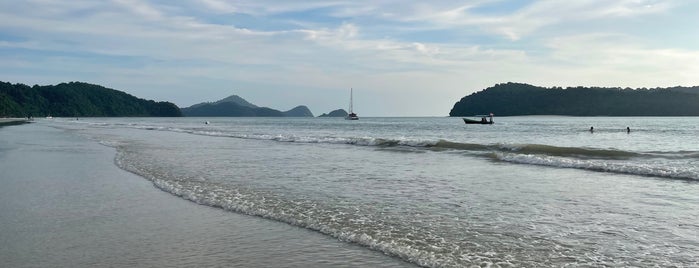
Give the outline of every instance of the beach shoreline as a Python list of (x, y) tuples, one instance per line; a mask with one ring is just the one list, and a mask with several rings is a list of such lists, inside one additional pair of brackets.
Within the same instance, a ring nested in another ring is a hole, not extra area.
[[(673, 125), (650, 118), (583, 118), (504, 118), (497, 126), (472, 128), (453, 118), (369, 118), (359, 125), (342, 120), (217, 118), (206, 125), (198, 118), (59, 118), (0, 129), (0, 258), (8, 267), (197, 266), (230, 267), (443, 267), (498, 266), (531, 267), (550, 266), (697, 266), (697, 229), (693, 219), (699, 218), (699, 171), (695, 165), (699, 144), (694, 137), (699, 118), (672, 118)], [(630, 135), (623, 131), (587, 133), (590, 124), (601, 130), (629, 125), (636, 130)]]
[(186, 267), (199, 266), (268, 267), (295, 267), (318, 266), (347, 267), (366, 266), (413, 267), (413, 265), (357, 245), (340, 241), (309, 230), (274, 221), (230, 212), (190, 202), (157, 189), (150, 181), (117, 167), (114, 162), (116, 150), (79, 135), (40, 123), (0, 130), (0, 181), (3, 185), (0, 191), (0, 242), (4, 245), (0, 250), (0, 258), (7, 267)]
[(25, 118), (0, 118), (0, 127), (7, 126), (15, 125), (19, 125), (24, 124), (32, 122), (31, 121)]

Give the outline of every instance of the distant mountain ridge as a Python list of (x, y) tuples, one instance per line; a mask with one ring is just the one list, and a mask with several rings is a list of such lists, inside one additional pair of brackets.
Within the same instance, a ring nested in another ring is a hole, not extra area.
[(259, 107), (255, 105), (236, 95), (232, 95), (223, 99), (213, 102), (206, 102), (193, 105), (186, 108), (193, 108), (200, 107), (207, 104), (212, 104), (214, 105), (228, 102), (237, 104), (244, 107), (255, 108), (259, 108)]
[(604, 116), (699, 116), (699, 87), (680, 87), (645, 89), (588, 87), (572, 87), (564, 88), (558, 87), (548, 88), (519, 83), (508, 83), (496, 85), (464, 97), (454, 105), (449, 116), (467, 116), (492, 113), (498, 116), (533, 115)]
[(8, 116), (13, 117), (44, 116), (50, 115), (57, 117), (121, 117), (144, 116), (172, 117), (181, 116), (181, 111), (175, 104), (168, 102), (158, 102), (138, 98), (124, 92), (92, 84), (80, 82), (61, 83), (56, 85), (39, 86), (39, 85), (30, 86), (22, 84), (13, 84), (5, 82), (0, 82), (0, 117)]
[(281, 111), (270, 108), (257, 106), (236, 95), (232, 95), (226, 98), (213, 102), (206, 102), (197, 104), (181, 109), (183, 114), (186, 116), (197, 117), (313, 117), (312, 113), (308, 107), (301, 105), (294, 108), (288, 111)]

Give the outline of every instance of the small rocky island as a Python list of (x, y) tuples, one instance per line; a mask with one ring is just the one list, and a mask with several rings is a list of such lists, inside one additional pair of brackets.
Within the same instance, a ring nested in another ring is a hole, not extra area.
[(349, 114), (343, 109), (336, 109), (338, 110), (334, 110), (326, 114), (327, 113), (324, 113), (317, 117), (345, 117)]

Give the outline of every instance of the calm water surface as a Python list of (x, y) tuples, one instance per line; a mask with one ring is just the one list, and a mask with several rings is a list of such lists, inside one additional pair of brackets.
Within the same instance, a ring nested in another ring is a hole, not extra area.
[(354, 243), (418, 265), (433, 267), (453, 267), (479, 265), (512, 266), (698, 266), (699, 247), (699, 118), (571, 117), (495, 117), (495, 125), (464, 125), (460, 118), (363, 118), (357, 121), (327, 118), (122, 118), (56, 119), (40, 123), (70, 130), (116, 148), (118, 166), (145, 178), (164, 191), (197, 203), (305, 228), (350, 243)]

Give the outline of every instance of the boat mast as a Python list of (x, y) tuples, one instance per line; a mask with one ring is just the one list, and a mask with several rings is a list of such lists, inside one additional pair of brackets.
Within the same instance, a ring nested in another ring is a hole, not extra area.
[(353, 112), (353, 90), (351, 87), (350, 102), (349, 109), (349, 113), (352, 114)]

